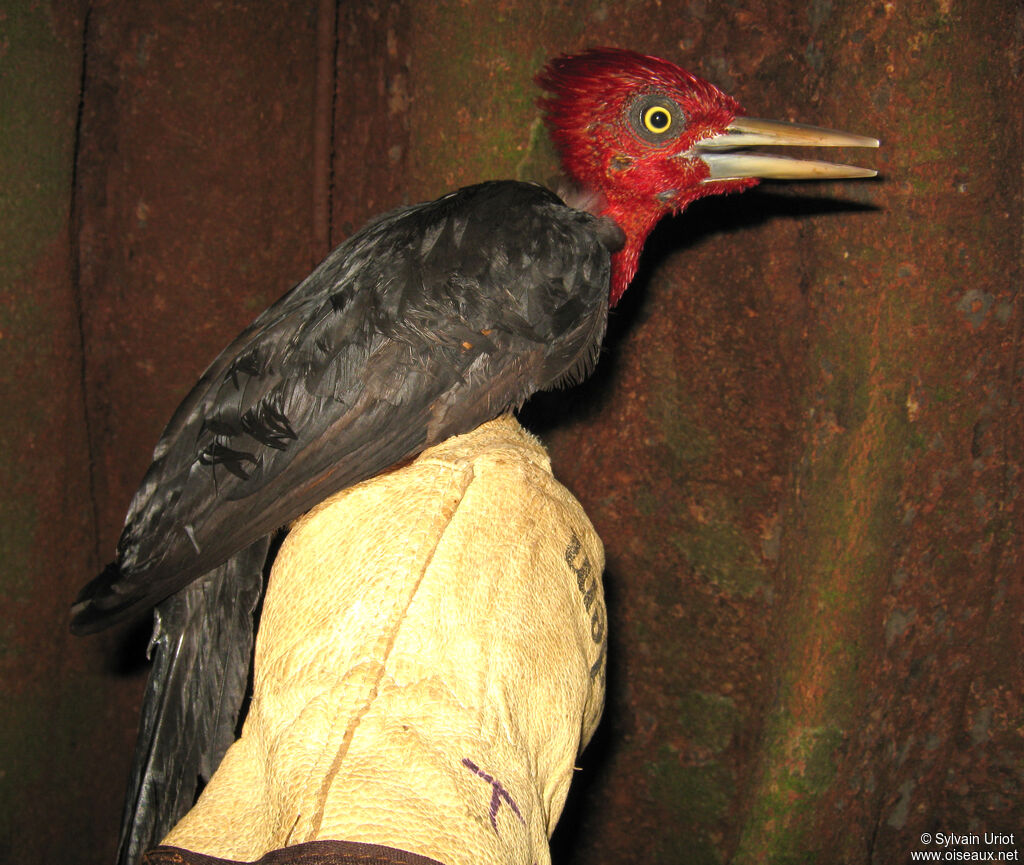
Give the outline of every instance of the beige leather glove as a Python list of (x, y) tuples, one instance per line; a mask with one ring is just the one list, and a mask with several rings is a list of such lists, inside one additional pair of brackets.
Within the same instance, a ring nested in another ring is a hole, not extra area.
[(604, 550), (580, 505), (552, 476), (545, 450), (509, 415), (428, 450), (410, 464), (336, 495), (296, 522), (283, 545), (270, 578), (256, 645), (254, 695), (241, 738), (230, 749), (195, 808), (174, 828), (163, 844), (229, 859), (251, 861), (271, 851), (322, 839), (338, 839), (397, 848), (453, 865), (549, 862), (548, 839), (564, 804), (576, 757), (597, 726), (603, 703), (606, 617), (601, 582)]

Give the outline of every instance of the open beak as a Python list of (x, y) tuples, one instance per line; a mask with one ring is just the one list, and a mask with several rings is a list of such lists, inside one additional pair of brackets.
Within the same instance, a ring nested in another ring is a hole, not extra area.
[(751, 146), (768, 146), (879, 147), (879, 141), (873, 138), (800, 124), (744, 117), (738, 117), (720, 134), (698, 141), (688, 152), (688, 157), (701, 159), (711, 170), (704, 183), (751, 178), (788, 180), (799, 179), (822, 180), (874, 177), (877, 171), (856, 166), (813, 160), (798, 159), (745, 150)]

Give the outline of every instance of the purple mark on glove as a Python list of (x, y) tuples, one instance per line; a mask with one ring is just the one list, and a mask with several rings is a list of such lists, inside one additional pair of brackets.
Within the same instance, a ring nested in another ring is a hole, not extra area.
[(503, 785), (492, 776), (481, 770), (477, 765), (467, 758), (463, 758), (462, 764), (492, 786), (492, 794), (489, 813), (491, 823), (496, 833), (500, 835), (497, 825), (496, 816), (503, 799), (507, 803), (523, 825), (525, 826), (525, 820), (513, 799)]

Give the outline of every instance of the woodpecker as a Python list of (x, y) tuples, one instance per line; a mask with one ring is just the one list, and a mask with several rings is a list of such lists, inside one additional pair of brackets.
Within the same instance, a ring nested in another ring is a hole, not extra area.
[[(534, 392), (577, 382), (590, 374), (597, 360), (610, 306), (616, 305), (634, 276), (645, 239), (658, 221), (704, 196), (744, 191), (764, 179), (842, 179), (874, 176), (870, 169), (750, 151), (750, 147), (779, 145), (877, 147), (876, 139), (808, 126), (746, 117), (735, 99), (668, 61), (620, 49), (601, 48), (553, 59), (538, 75), (541, 108), (573, 190), (560, 196), (539, 185), (514, 181), (486, 182), (380, 216), (334, 250), (313, 273), (268, 309), (218, 356), (173, 415), (129, 510), (114, 562), (84, 588), (73, 606), (72, 631), (87, 634), (157, 607), (157, 646), (173, 659), (202, 643), (205, 669), (220, 663), (234, 701), (242, 700), (252, 622), (269, 535), (324, 499), (521, 404)], [(167, 705), (169, 689), (197, 686), (158, 653), (143, 718), (142, 746), (169, 723), (152, 705)], [(215, 638), (199, 636), (195, 625), (231, 631), (232, 661), (213, 660)], [(158, 809), (159, 792), (142, 784), (128, 810)], [(215, 711), (201, 697), (178, 697), (199, 718)], [(158, 774), (151, 740), (141, 775)], [(201, 746), (193, 768), (217, 761)]]

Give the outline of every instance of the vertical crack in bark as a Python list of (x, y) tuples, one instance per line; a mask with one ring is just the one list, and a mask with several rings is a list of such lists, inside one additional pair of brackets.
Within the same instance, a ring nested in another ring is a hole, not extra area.
[(79, 360), (79, 390), (87, 455), (87, 486), (91, 525), (88, 531), (94, 541), (94, 566), (98, 568), (103, 559), (99, 535), (99, 504), (97, 500), (95, 435), (91, 419), (88, 383), (88, 361), (82, 277), (80, 234), (81, 230), (80, 163), (82, 156), (82, 133), (89, 69), (89, 44), (91, 36), (92, 4), (87, 2), (84, 11), (82, 30), (78, 96), (73, 143), (68, 227), (70, 286), (78, 343), (76, 347)]
[(337, 26), (339, 0), (319, 0), (316, 34), (316, 71), (314, 103), (313, 182), (313, 224), (314, 246), (311, 264), (316, 265), (332, 247), (334, 135), (337, 88), (336, 84), (338, 43)]

